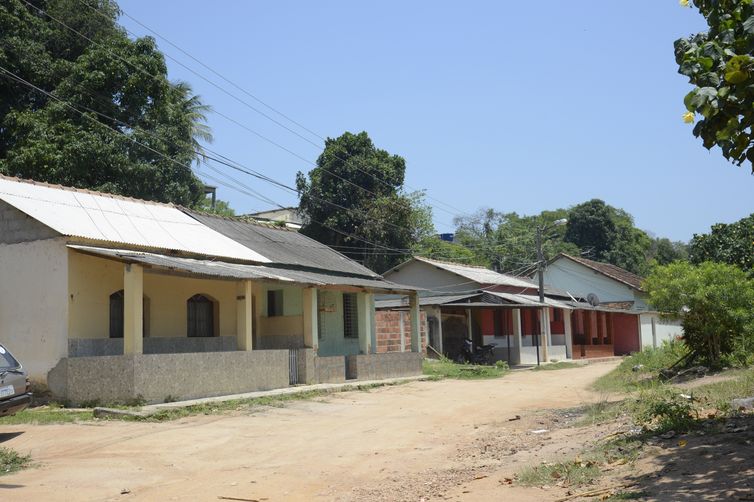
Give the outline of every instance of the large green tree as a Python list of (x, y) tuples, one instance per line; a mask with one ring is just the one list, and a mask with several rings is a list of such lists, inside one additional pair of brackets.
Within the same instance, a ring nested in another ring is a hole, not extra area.
[(403, 190), (406, 164), (403, 158), (376, 147), (366, 132), (355, 134), (347, 132), (337, 138), (327, 138), (323, 152), (317, 160), (316, 165), (308, 174), (298, 172), (296, 182), (300, 197), (299, 208), (306, 221), (302, 232), (340, 251), (376, 271), (384, 271), (404, 259), (406, 255), (401, 253), (410, 249), (433, 232), (430, 209), (422, 203), (422, 193), (407, 194)]
[(748, 279), (743, 271), (731, 265), (709, 262), (693, 265), (687, 262), (676, 262), (669, 265), (657, 267), (646, 280), (644, 285), (649, 294), (651, 304), (661, 311), (682, 317), (684, 339), (697, 357), (714, 367), (720, 367), (728, 357), (734, 356), (738, 363), (747, 363), (754, 352), (754, 311), (751, 307), (754, 303), (754, 281)]
[(680, 73), (688, 77), (694, 88), (686, 95), (684, 102), (688, 112), (685, 117), (688, 122), (693, 122), (695, 115), (701, 117), (693, 129), (693, 134), (701, 139), (707, 150), (719, 145), (725, 158), (738, 165), (754, 161), (754, 133), (751, 128), (754, 123), (754, 8), (751, 0), (694, 0), (687, 3), (697, 9), (706, 20), (709, 27), (707, 31), (675, 41), (675, 57)]
[(694, 263), (700, 263), (706, 261), (713, 261), (735, 265), (754, 277), (754, 214), (751, 215), (731, 224), (719, 224), (713, 225), (710, 232), (706, 234), (694, 234), (690, 244), (690, 260)]
[[(0, 3), (0, 64), (7, 72), (0, 70), (0, 173), (43, 181), (192, 206), (200, 202), (203, 195), (202, 183), (192, 173), (189, 165), (203, 156), (200, 142), (212, 139), (204, 121), (207, 109), (185, 84), (174, 84), (169, 81), (163, 55), (157, 50), (154, 40), (148, 37), (131, 40), (117, 24), (118, 6), (113, 0), (33, 0), (36, 9), (19, 0), (6, 0)], [(60, 98), (61, 102), (9, 77), (8, 71)], [(82, 115), (64, 103), (88, 111)], [(99, 9), (100, 16), (84, 4)], [(81, 33), (76, 34), (61, 23)]]
[[(568, 211), (564, 209), (543, 212), (538, 215), (522, 216), (514, 212), (504, 213), (489, 209), (483, 209), (471, 216), (456, 218), (457, 229), (454, 242), (467, 247), (477, 256), (476, 261), (487, 265), (498, 271), (517, 274), (529, 270), (537, 260), (535, 237), (537, 227), (547, 227), (556, 220), (566, 218)], [(560, 252), (571, 253), (578, 253), (578, 248), (572, 244), (563, 241), (565, 227), (550, 227), (543, 241), (543, 251), (546, 258), (551, 258)]]
[(649, 271), (648, 253), (651, 247), (651, 240), (645, 232), (635, 227), (631, 215), (621, 209), (615, 208), (598, 199), (594, 199), (570, 208), (564, 240), (577, 246), (583, 254), (595, 260), (610, 263), (640, 275)]

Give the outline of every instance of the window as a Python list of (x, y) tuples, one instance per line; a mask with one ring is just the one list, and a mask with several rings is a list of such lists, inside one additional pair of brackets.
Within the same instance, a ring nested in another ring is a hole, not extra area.
[(343, 293), (343, 309), (344, 331), (344, 338), (358, 338), (358, 319), (357, 298), (357, 294), (353, 293)]
[(283, 290), (269, 290), (267, 293), (267, 316), (270, 317), (283, 316)]
[(110, 295), (109, 308), (110, 313), (109, 316), (110, 320), (109, 335), (110, 338), (123, 338), (124, 334), (124, 293), (122, 289)]
[(187, 302), (188, 324), (187, 337), (211, 337), (215, 336), (215, 302), (206, 296), (198, 294), (191, 297)]
[[(123, 338), (124, 334), (124, 290), (120, 290), (110, 295), (109, 300), (109, 338)], [(143, 300), (142, 322), (143, 336), (148, 337), (148, 327), (147, 320), (149, 317), (149, 303), (148, 298), (144, 295)]]

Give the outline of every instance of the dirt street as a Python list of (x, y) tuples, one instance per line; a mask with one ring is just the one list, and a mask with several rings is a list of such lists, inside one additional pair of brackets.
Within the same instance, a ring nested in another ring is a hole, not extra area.
[[(214, 416), (197, 416), (172, 422), (146, 423), (112, 421), (62, 425), (4, 427), (1, 433), (23, 433), (1, 444), (32, 455), (37, 467), (0, 478), (0, 500), (216, 500), (226, 496), (241, 500), (425, 500), (448, 497), (457, 500), (505, 499), (516, 500), (542, 500), (542, 492), (499, 486), (498, 477), (512, 474), (528, 463), (537, 463), (550, 453), (563, 455), (564, 444), (575, 452), (585, 442), (576, 429), (556, 430), (558, 451), (550, 451), (531, 430), (548, 428), (547, 419), (537, 410), (572, 407), (601, 398), (589, 389), (590, 382), (614, 368), (617, 363), (598, 363), (581, 368), (537, 372), (519, 371), (497, 380), (420, 382), (362, 392), (335, 394), (318, 400), (293, 402), (282, 408), (265, 408)], [(523, 451), (534, 441), (540, 441), (536, 453)]]

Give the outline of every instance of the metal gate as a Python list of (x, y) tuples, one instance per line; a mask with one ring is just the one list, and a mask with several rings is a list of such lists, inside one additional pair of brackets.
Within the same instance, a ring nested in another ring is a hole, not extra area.
[(297, 363), (298, 359), (298, 349), (289, 349), (289, 385), (295, 385), (299, 384), (298, 365)]

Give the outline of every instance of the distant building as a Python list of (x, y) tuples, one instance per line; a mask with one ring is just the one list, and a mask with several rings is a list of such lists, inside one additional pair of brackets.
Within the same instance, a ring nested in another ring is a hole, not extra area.
[(303, 218), (297, 207), (289, 207), (272, 210), (253, 213), (246, 215), (259, 221), (264, 221), (276, 223), (283, 223), (286, 227), (298, 230), (303, 226), (304, 222)]

